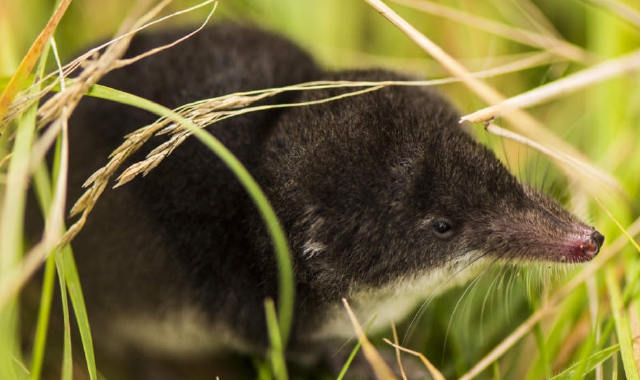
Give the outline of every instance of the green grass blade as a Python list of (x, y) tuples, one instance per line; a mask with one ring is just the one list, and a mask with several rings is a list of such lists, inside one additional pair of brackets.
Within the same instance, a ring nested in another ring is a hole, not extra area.
[[(64, 286), (65, 292), (69, 294), (79, 328), (82, 343), (85, 354), (89, 376), (91, 380), (97, 379), (97, 371), (92, 339), (87, 315), (78, 274), (71, 248), (68, 246), (63, 248), (61, 253), (56, 254), (56, 266), (63, 276), (60, 287)], [(48, 210), (51, 205), (53, 191), (45, 168), (42, 164), (35, 174), (35, 187), (39, 202), (42, 210)], [(67, 335), (70, 339), (70, 326), (67, 315), (65, 315), (65, 347), (63, 372), (69, 371), (67, 361), (72, 359), (71, 354), (67, 354), (67, 350), (71, 351), (71, 341), (67, 341)], [(58, 174), (60, 167), (60, 156), (61, 142), (58, 138), (54, 159), (53, 172)], [(66, 296), (62, 298), (64, 312), (68, 314), (68, 302)], [(40, 318), (37, 332), (45, 336), (40, 339), (46, 340), (46, 326), (44, 332), (40, 332)], [(44, 286), (47, 286), (47, 277), (45, 277), (43, 288), (43, 297), (45, 297)], [(53, 179), (53, 184), (59, 179), (56, 174)], [(34, 359), (36, 356), (36, 348), (34, 348)], [(40, 348), (36, 346), (40, 350), (44, 350), (44, 347)], [(52, 259), (51, 255), (48, 260)]]
[(498, 361), (497, 361), (492, 364), (493, 373), (492, 375), (494, 380), (500, 380), (501, 378), (501, 374), (500, 365)]
[(621, 356), (626, 378), (630, 380), (640, 380), (634, 356), (633, 343), (633, 335), (631, 331), (627, 315), (624, 311), (624, 306), (619, 286), (620, 285), (615, 278), (615, 268), (608, 268), (605, 275), (606, 284), (611, 302), (612, 315), (615, 325), (617, 335), (620, 347)]
[(575, 377), (576, 375), (581, 376), (580, 373), (585, 374), (591, 371), (599, 364), (606, 360), (619, 350), (619, 345), (615, 345), (602, 350), (590, 356), (583, 362), (579, 362), (568, 368), (559, 374), (553, 377), (551, 380), (569, 380)]
[[(576, 363), (570, 367), (573, 369), (573, 376), (571, 376), (571, 380), (581, 380), (585, 378), (586, 374), (592, 370), (589, 366), (591, 363), (591, 359), (589, 354), (595, 351), (594, 349), (596, 341), (596, 335), (593, 331), (592, 333), (588, 335), (585, 342), (581, 345), (579, 355), (577, 355)], [(599, 364), (597, 361), (595, 365)]]
[(38, 314), (37, 325), (30, 369), (32, 379), (36, 380), (40, 378), (46, 345), (47, 333), (48, 328), (55, 281), (55, 258), (51, 256), (46, 260), (42, 289), (39, 313)]
[(274, 304), (273, 300), (269, 298), (265, 300), (265, 307), (267, 327), (271, 346), (269, 355), (272, 366), (272, 370), (274, 375), (277, 380), (287, 380), (288, 378), (286, 363), (284, 358), (284, 354), (280, 331)]
[(540, 323), (537, 323), (533, 330), (534, 336), (538, 347), (540, 359), (539, 359), (541, 366), (544, 371), (545, 378), (550, 378), (552, 373), (551, 364), (551, 356), (549, 352), (545, 343), (545, 338)]
[[(51, 306), (53, 296), (55, 280), (55, 258), (53, 254), (48, 256), (45, 266), (45, 270), (43, 278), (41, 298), (37, 321), (31, 365), (31, 376), (34, 380), (40, 378), (46, 345)], [(41, 163), (35, 171), (33, 179), (34, 185), (33, 187), (41, 210), (47, 210), (51, 202), (51, 198), (52, 190), (50, 184), (50, 178), (47, 172), (45, 165)]]
[[(35, 135), (37, 106), (31, 106), (20, 119), (13, 149), (13, 156), (10, 162), (8, 178), (3, 192), (2, 213), (0, 224), (0, 278), (10, 273), (16, 266), (22, 251), (24, 213), (26, 204), (26, 193), (28, 178), (28, 169), (31, 145)], [(18, 334), (20, 330), (17, 323), (18, 308), (16, 303), (10, 302), (5, 309), (0, 310), (0, 334), (3, 338), (1, 344), (14, 345), (7, 348), (13, 360), (18, 360), (21, 353)], [(37, 72), (39, 76), (43, 75), (50, 49), (50, 44), (45, 44), (39, 57)], [(23, 80), (32, 83), (35, 77), (24, 77)], [(39, 86), (31, 89), (31, 94), (40, 90)], [(42, 341), (38, 342), (36, 337), (36, 343), (43, 345)], [(20, 367), (24, 368), (20, 358)], [(2, 361), (5, 355), (0, 355)], [(35, 360), (41, 360), (41, 356)], [(1, 368), (0, 374), (4, 374)], [(0, 367), (5, 367), (1, 363)]]
[(83, 295), (75, 261), (70, 246), (63, 248), (61, 253), (63, 264), (64, 277), (77, 322), (86, 359), (90, 380), (97, 380), (97, 372), (93, 347), (93, 343)]
[[(352, 363), (354, 359), (361, 347), (361, 344), (359, 340), (358, 340), (356, 344), (352, 350), (350, 354), (337, 377), (336, 380), (342, 380), (346, 374)], [(366, 335), (366, 330), (365, 333)]]
[(255, 378), (259, 380), (271, 380), (273, 379), (272, 375), (271, 366), (269, 362), (264, 360), (257, 360), (257, 359), (253, 361), (253, 366), (256, 372), (256, 376)]
[[(28, 177), (28, 169), (31, 145), (34, 137), (36, 114), (36, 107), (31, 107), (20, 119), (7, 174), (6, 185), (3, 189), (0, 214), (0, 278), (5, 278), (13, 272), (19, 263), (23, 248), (23, 227)], [(12, 379), (16, 376), (11, 369), (14, 365), (10, 361), (20, 357), (18, 330), (18, 305), (16, 297), (0, 310), (0, 372), (0, 378)]]
[(72, 380), (73, 374), (72, 351), (71, 331), (67, 292), (65, 277), (64, 262), (60, 251), (55, 253), (55, 259), (59, 282), (62, 305), (64, 329), (62, 373), (61, 380)]
[(279, 327), (284, 348), (288, 339), (293, 313), (294, 292), (292, 267), (289, 246), (279, 221), (269, 202), (258, 184), (241, 162), (217, 139), (205, 130), (199, 129), (196, 125), (167, 108), (143, 98), (130, 94), (94, 84), (87, 94), (93, 96), (131, 105), (151, 112), (159, 116), (168, 118), (179, 123), (213, 151), (237, 177), (255, 204), (268, 230), (276, 255), (279, 271), (279, 290), (278, 305)]
[[(358, 339), (357, 342), (346, 361), (336, 379), (337, 380), (342, 380), (346, 374), (350, 366), (361, 347), (361, 343)], [(378, 315), (374, 315), (374, 316), (371, 320), (366, 327), (364, 331), (366, 336), (369, 331), (370, 327), (372, 326), (376, 319)]]

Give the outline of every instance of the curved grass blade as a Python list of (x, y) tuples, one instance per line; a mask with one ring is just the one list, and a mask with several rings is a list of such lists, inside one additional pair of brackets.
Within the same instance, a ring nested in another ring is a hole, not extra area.
[(268, 230), (276, 255), (279, 271), (278, 321), (284, 348), (288, 339), (293, 312), (294, 291), (292, 265), (288, 243), (279, 221), (264, 193), (258, 184), (241, 162), (216, 138), (205, 130), (199, 129), (196, 125), (167, 108), (143, 98), (124, 92), (97, 85), (93, 85), (87, 94), (93, 96), (137, 107), (177, 122), (212, 150), (234, 174), (241, 183), (256, 206)]
[(586, 374), (595, 368), (599, 364), (605, 361), (621, 348), (617, 344), (597, 352), (587, 358), (584, 362), (580, 361), (581, 362), (576, 363), (559, 374), (550, 379), (553, 380), (568, 380), (573, 379), (575, 375), (579, 374), (575, 372), (579, 369), (583, 369), (585, 371), (581, 374)]

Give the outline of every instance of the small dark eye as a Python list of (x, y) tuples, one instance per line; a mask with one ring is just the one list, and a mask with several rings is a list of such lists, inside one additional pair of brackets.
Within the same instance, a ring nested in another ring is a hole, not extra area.
[(452, 224), (449, 220), (440, 218), (433, 220), (432, 225), (433, 229), (437, 237), (443, 238), (447, 238), (451, 237), (453, 233), (452, 228)]

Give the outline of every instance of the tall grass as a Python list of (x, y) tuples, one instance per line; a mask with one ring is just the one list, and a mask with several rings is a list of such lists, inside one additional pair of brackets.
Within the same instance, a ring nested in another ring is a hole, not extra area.
[[(567, 152), (615, 180), (624, 196), (600, 179), (572, 173), (533, 148), (486, 133), (480, 124), (469, 126), (481, 141), (488, 143), (521, 179), (556, 191), (566, 205), (607, 235), (605, 246), (595, 262), (575, 268), (560, 267), (492, 268), (469, 286), (454, 290), (427, 303), (413, 322), (400, 325), (400, 344), (423, 353), (447, 378), (487, 378), (532, 379), (555, 377), (564, 379), (597, 378), (638, 378), (637, 340), (640, 329), (637, 289), (640, 272), (639, 250), (628, 242), (639, 237), (640, 181), (640, 107), (640, 76), (636, 70), (569, 93), (524, 110), (544, 127), (544, 134), (528, 135), (521, 118), (499, 118), (493, 123), (518, 132), (547, 147), (554, 146), (551, 135), (567, 146)], [(516, 71), (482, 80), (509, 98), (640, 49), (639, 4), (628, 0), (626, 9), (617, 1), (496, 0), (490, 3), (465, 0), (439, 2), (440, 8), (421, 0), (400, 0), (387, 2), (397, 13), (473, 73), (508, 64), (522, 65)], [(383, 66), (429, 78), (447, 76), (447, 70), (363, 1), (239, 0), (221, 3), (214, 18), (242, 18), (282, 33), (309, 49), (324, 66), (332, 68)], [(15, 275), (24, 254), (22, 223), (25, 193), (23, 179), (29, 179), (29, 156), (33, 145), (36, 108), (32, 108), (19, 118), (1, 127), (6, 131), (0, 137), (0, 237), (0, 282)], [(43, 0), (0, 1), (0, 91), (4, 91), (23, 57), (54, 11), (51, 2)], [(65, 62), (91, 42), (114, 34), (131, 6), (127, 2), (73, 1), (55, 32), (57, 44)], [(23, 354), (20, 345), (21, 316), (18, 295), (0, 308), (0, 379), (38, 378), (46, 337), (47, 297), (43, 297), (36, 348)], [(489, 105), (462, 83), (452, 83), (440, 87), (465, 115)], [(63, 287), (82, 289), (75, 279), (72, 254), (68, 251), (53, 254)], [(75, 294), (72, 305), (81, 326), (91, 376), (95, 378), (88, 327), (90, 321), (83, 322), (82, 300)], [(277, 349), (283, 344), (272, 334), (275, 349), (269, 377), (287, 377)], [(53, 178), (30, 179), (41, 184), (43, 194), (53, 197), (59, 171), (56, 167)], [(200, 23), (206, 14), (195, 12), (171, 22)], [(51, 293), (54, 263), (48, 260), (45, 278)], [(195, 1), (177, 1), (168, 7), (174, 11), (193, 5)], [(67, 362), (63, 376), (70, 376), (71, 363)], [(288, 328), (272, 324), (271, 332)], [(48, 59), (47, 71), (56, 66)]]

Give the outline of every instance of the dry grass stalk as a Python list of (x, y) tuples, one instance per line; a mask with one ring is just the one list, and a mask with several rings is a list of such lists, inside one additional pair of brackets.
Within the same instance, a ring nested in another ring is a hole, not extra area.
[[(76, 81), (68, 88), (55, 95), (37, 112), (40, 118), (46, 122), (51, 122), (51, 128), (55, 131), (61, 130), (65, 124), (68, 116), (74, 109), (82, 95), (91, 84), (91, 80), (99, 80), (100, 74), (105, 72), (109, 62), (116, 59), (118, 53), (123, 53), (127, 46), (114, 45), (114, 48), (110, 49), (99, 59), (87, 67), (86, 72), (81, 73), (81, 78), (88, 83), (84, 84), (80, 81)], [(0, 294), (0, 309), (14, 296), (41, 264), (56, 245), (58, 241), (52, 242), (46, 232), (44, 238), (26, 254), (18, 269), (5, 279), (0, 286), (3, 290)], [(27, 170), (23, 175), (27, 176), (30, 174)]]
[[(130, 40), (136, 33), (149, 27), (175, 17), (192, 11), (213, 3), (214, 5), (207, 17), (200, 27), (188, 35), (170, 44), (160, 47), (136, 57), (116, 61), (111, 64), (109, 71), (122, 67), (175, 45), (202, 29), (208, 22), (216, 8), (217, 0), (208, 0), (187, 9), (150, 21), (154, 17), (173, 0), (164, 0), (143, 17), (138, 18), (136, 23), (129, 29), (121, 28), (117, 37), (89, 50), (63, 67), (63, 78), (69, 78), (77, 69), (86, 67), (98, 59), (100, 52), (124, 40)], [(21, 91), (2, 120), (1, 124), (5, 125), (41, 99), (45, 95), (53, 91), (60, 83), (59, 76), (54, 72), (35, 82), (32, 87), (38, 86), (43, 88), (36, 93), (32, 93), (31, 88)], [(141, 0), (138, 4), (145, 4)]]
[(429, 372), (431, 376), (435, 380), (445, 380), (445, 377), (424, 355), (416, 351), (408, 349), (399, 345), (396, 338), (396, 343), (390, 341), (384, 337), (383, 341), (388, 344), (395, 348), (396, 350), (400, 350), (406, 352), (419, 358)]
[[(217, 0), (207, 0), (202, 3), (196, 5), (192, 7), (179, 11), (173, 13), (135, 29), (129, 33), (134, 33), (147, 27), (167, 20), (176, 16), (187, 13), (212, 3), (214, 4), (211, 10), (200, 27), (175, 41), (169, 44), (156, 48), (132, 58), (126, 59), (121, 59), (114, 68), (120, 68), (134, 63), (142, 59), (172, 47), (182, 42), (202, 30), (208, 23), (211, 17), (215, 11), (218, 3)], [(168, 3), (174, 0), (166, 0)]]
[[(141, 128), (126, 136), (126, 140), (110, 156), (109, 162), (90, 176), (83, 186), (89, 188), (72, 207), (71, 215), (84, 214), (69, 230), (63, 238), (63, 242), (69, 242), (80, 230), (89, 213), (106, 187), (108, 182), (126, 160), (154, 135), (171, 135), (170, 139), (157, 147), (147, 155), (146, 159), (130, 166), (118, 178), (115, 187), (121, 186), (139, 175), (145, 175), (158, 165), (192, 134), (181, 128), (177, 123), (165, 118), (161, 118), (157, 122)], [(322, 103), (377, 90), (383, 86), (375, 82), (368, 83), (364, 89), (337, 96), (315, 101), (290, 104), (281, 104), (266, 106), (246, 107), (267, 97), (274, 96), (285, 91), (296, 91), (332, 87), (342, 87), (347, 86), (362, 87), (362, 84), (344, 83), (312, 82), (314, 83), (227, 95), (217, 98), (204, 100), (182, 106), (174, 110), (177, 114), (193, 122), (202, 128), (224, 119), (246, 113), (279, 107), (303, 106)]]
[[(122, 66), (120, 59), (127, 49), (131, 40), (137, 31), (142, 29), (149, 21), (164, 9), (172, 0), (164, 0), (139, 18), (131, 17), (125, 20), (125, 26), (128, 22), (133, 30), (128, 30), (124, 25), (118, 33), (123, 34), (107, 45), (106, 51), (99, 57), (96, 50), (82, 56), (87, 60), (76, 60), (63, 70), (63, 75), (60, 76), (61, 91), (56, 94), (38, 109), (38, 124), (40, 128), (50, 123), (49, 129), (56, 130), (61, 119), (60, 114), (62, 109), (66, 109), (71, 114), (80, 100), (91, 86), (98, 82), (102, 77), (111, 71)], [(62, 85), (63, 76), (68, 75), (72, 72), (71, 67), (83, 66), (83, 70), (77, 78), (68, 79), (67, 88)], [(145, 1), (137, 3), (141, 9), (146, 7)], [(90, 61), (88, 57), (94, 57)]]
[(596, 62), (595, 58), (583, 49), (577, 46), (557, 38), (514, 27), (498, 22), (473, 15), (453, 8), (427, 1), (421, 0), (391, 0), (394, 2), (400, 4), (454, 21), (461, 23), (474, 28), (484, 30), (495, 35), (527, 45), (544, 49), (558, 56), (574, 61), (582, 63), (589, 63)]
[[(64, 227), (64, 217), (66, 201), (69, 156), (68, 139), (68, 119), (69, 111), (65, 106), (61, 111), (60, 119), (61, 129), (60, 134), (61, 138), (59, 164), (59, 170), (56, 183), (51, 207), (47, 214), (47, 219), (45, 225), (45, 230), (44, 235), (39, 245), (43, 245), (46, 249), (50, 250), (54, 246)], [(55, 58), (59, 68), (61, 68), (61, 64), (55, 42), (52, 39), (52, 46)], [(63, 72), (59, 69), (59, 76)]]
[[(347, 96), (354, 96), (362, 93), (376, 90), (383, 87), (395, 85), (416, 86), (425, 86), (458, 81), (454, 78), (445, 78), (440, 80), (426, 81), (408, 81), (400, 82), (396, 81), (366, 82), (328, 81), (313, 82), (279, 88), (232, 94), (217, 98), (195, 102), (178, 108), (174, 111), (184, 117), (203, 127), (224, 119), (245, 113), (280, 107), (302, 106), (332, 101)], [(258, 101), (288, 91), (297, 91), (330, 88), (334, 87), (365, 87), (365, 89), (340, 96), (312, 102), (274, 105), (258, 107), (247, 107)], [(191, 134), (183, 131), (149, 153), (145, 160), (132, 165), (121, 174), (115, 187), (125, 184), (140, 174), (145, 175), (156, 166)], [(161, 119), (154, 124), (144, 127), (128, 136), (126, 142), (110, 155), (115, 162), (121, 162), (153, 135), (175, 134), (180, 127), (177, 123), (170, 123), (165, 120)], [(492, 76), (523, 69), (538, 64), (541, 60), (546, 61), (549, 56), (548, 52), (539, 55), (529, 56), (520, 61), (473, 74), (479, 77)], [(108, 170), (100, 170), (92, 175), (85, 185), (90, 185), (98, 176), (111, 175), (115, 167), (110, 166)]]
[(468, 121), (475, 123), (482, 123), (502, 115), (515, 109), (527, 108), (532, 106), (537, 105), (605, 80), (624, 75), (633, 71), (640, 70), (640, 49), (618, 58), (610, 60), (563, 78), (510, 98), (505, 100), (500, 103), (483, 109), (462, 117), (461, 120)]
[[(66, 202), (66, 191), (68, 171), (68, 130), (67, 126), (68, 110), (65, 106), (61, 111), (61, 139), (60, 162), (58, 176), (56, 183), (51, 206), (47, 213), (44, 234), (40, 241), (33, 247), (29, 251), (16, 270), (9, 273), (2, 283), (0, 295), (0, 310), (5, 306), (6, 302), (12, 299), (19, 290), (24, 285), (31, 274), (35, 272), (55, 246), (62, 231), (64, 226), (64, 211)], [(30, 170), (25, 170), (19, 174), (25, 182), (31, 174)], [(59, 67), (60, 63), (55, 43), (52, 38), (51, 44)]]
[[(555, 162), (562, 163), (562, 167), (566, 170), (572, 170), (576, 171), (585, 170), (596, 178), (599, 173), (596, 169), (590, 166), (585, 167), (583, 162), (582, 162), (575, 157), (564, 152), (544, 145), (512, 131), (504, 129), (488, 120), (485, 125), (485, 130), (496, 136), (503, 137), (534, 149), (553, 159)], [(625, 200), (632, 202), (621, 189), (620, 191)], [(596, 191), (591, 191), (594, 196)]]
[[(42, 240), (31, 249), (25, 256), (18, 269), (5, 278), (0, 286), (3, 290), (0, 294), (0, 309), (15, 295), (42, 263), (57, 244), (57, 239), (52, 240), (49, 232), (46, 232)], [(68, 117), (90, 84), (85, 88), (81, 82), (75, 82), (71, 87), (55, 95), (42, 107), (46, 110), (38, 109), (38, 114), (48, 122), (52, 122), (50, 127), (54, 130), (61, 130), (66, 124)], [(100, 73), (104, 73), (108, 61), (114, 59), (119, 52), (124, 52), (125, 47), (121, 49), (112, 49), (101, 58), (88, 68), (87, 74), (81, 76), (87, 81), (99, 79)], [(54, 233), (59, 231), (48, 229)], [(29, 172), (23, 174), (28, 177)]]
[(539, 31), (544, 36), (548, 36), (556, 38), (565, 42), (567, 41), (562, 40), (562, 35), (551, 21), (547, 17), (533, 0), (520, 0), (512, 5), (519, 10), (520, 15), (530, 22), (532, 27)]
[[(505, 74), (522, 70), (551, 62), (555, 57), (547, 52), (526, 54), (520, 59), (489, 69), (473, 73), (475, 78), (486, 78)], [(306, 84), (308, 87), (302, 88), (305, 85), (291, 86), (282, 90), (286, 91), (312, 89), (314, 83), (321, 87), (313, 88), (327, 88), (320, 85), (324, 84), (331, 88), (336, 85), (343, 86), (378, 85), (387, 86), (396, 85), (427, 86), (458, 82), (458, 78), (443, 78), (429, 81), (418, 81), (396, 82), (392, 81), (382, 82), (315, 82)], [(38, 83), (51, 82), (40, 91), (34, 94), (22, 93), (10, 109), (4, 122), (7, 122), (23, 112), (50, 91), (61, 82), (52, 78), (53, 72)], [(84, 54), (62, 68), (63, 77), (67, 77), (79, 67), (86, 64), (86, 60), (96, 57), (99, 50), (113, 43), (123, 37), (118, 37)], [(40, 146), (34, 148), (34, 162), (40, 162), (55, 136), (56, 130), (50, 128), (44, 133), (50, 135), (45, 139), (41, 139)], [(173, 46), (175, 42), (165, 46), (154, 49), (154, 52)], [(130, 59), (130, 61), (139, 60), (141, 55)], [(121, 67), (124, 60), (119, 60), (117, 66)], [(145, 26), (151, 25), (156, 22), (145, 24)], [(32, 164), (32, 170), (36, 166)], [(147, 56), (148, 52), (142, 55)]]
[[(7, 86), (0, 96), (0, 120), (3, 120), (5, 115), (13, 101), (21, 85), (27, 78), (29, 74), (35, 66), (47, 42), (53, 34), (58, 24), (62, 18), (71, 2), (71, 0), (60, 1), (52, 17), (51, 17), (42, 31), (31, 46), (21, 62), (17, 70), (10, 80)], [(0, 124), (0, 134), (4, 132), (7, 124)]]
[(407, 376), (402, 363), (400, 350), (400, 346), (396, 327), (395, 323), (392, 320), (391, 323), (392, 330), (395, 346), (396, 357), (397, 361), (403, 380), (407, 380)]
[[(51, 73), (38, 81), (34, 85), (42, 86), (41, 90), (34, 94), (30, 88), (20, 92), (1, 124), (6, 124), (22, 113), (61, 83), (55, 73)], [(521, 58), (508, 62), (496, 67), (471, 74), (477, 78), (486, 78), (505, 74), (549, 63), (555, 60), (555, 56), (548, 52), (528, 53)], [(86, 66), (90, 62), (99, 56), (99, 52), (124, 38), (152, 25), (181, 13), (179, 12), (148, 23), (131, 31), (124, 33), (118, 37), (103, 44), (91, 49), (63, 67), (63, 77), (67, 78), (80, 67)], [(211, 15), (210, 13), (202, 26), (183, 38), (170, 44), (157, 48), (133, 58), (118, 61), (114, 67), (121, 67), (134, 62), (153, 53), (166, 49), (187, 38), (201, 29), (207, 22)], [(426, 86), (458, 82), (458, 78), (444, 78), (439, 80), (423, 81), (415, 81), (411, 84), (404, 82), (385, 82), (379, 84), (392, 85), (422, 85)], [(208, 0), (183, 12), (189, 11), (211, 3), (213, 0)]]
[[(572, 146), (547, 129), (533, 117), (524, 111), (517, 109), (503, 117), (519, 132), (531, 140), (535, 136), (536, 141), (543, 141), (545, 145), (556, 151), (560, 151), (573, 158), (571, 162), (551, 157), (559, 166), (569, 178), (578, 183), (590, 183), (584, 189), (594, 195), (605, 193), (607, 189), (612, 189), (623, 199), (627, 199), (623, 189), (616, 179), (594, 167), (584, 155)], [(494, 105), (500, 103), (506, 99), (503, 95), (485, 83), (472, 76), (468, 70), (390, 8), (379, 0), (364, 0), (397, 27), (441, 64), (446, 70), (459, 79), (475, 93), (489, 104)]]
[[(38, 110), (39, 122), (40, 127), (46, 125), (50, 122), (49, 129), (56, 130), (61, 121), (60, 110), (66, 107), (70, 113), (74, 110), (80, 100), (91, 86), (96, 83), (109, 72), (118, 67), (119, 60), (125, 53), (134, 34), (124, 30), (124, 36), (108, 46), (103, 55), (93, 60), (84, 62), (82, 71), (78, 77), (71, 79), (69, 88), (56, 94), (50, 99)], [(131, 24), (131, 28), (138, 28), (157, 15), (168, 4), (173, 0), (165, 0)], [(74, 237), (87, 220), (84, 214), (62, 238), (62, 245), (71, 241), (64, 238), (71, 232), (75, 230)], [(105, 188), (97, 186), (90, 196), (96, 200)]]
[[(85, 182), (84, 187), (91, 187), (76, 201), (70, 213), (72, 217), (82, 212), (80, 217), (61, 238), (60, 245), (68, 244), (79, 232), (84, 225), (89, 214), (102, 193), (106, 188), (108, 180), (123, 162), (127, 158), (168, 122), (152, 128), (142, 129), (130, 135), (123, 145), (111, 154), (109, 163), (95, 173)], [(150, 55), (171, 47), (201, 30), (208, 22), (216, 8), (218, 2), (209, 0), (195, 6), (154, 21), (149, 21), (154, 17), (173, 0), (165, 0), (159, 4), (131, 26), (132, 30), (124, 30), (118, 38), (105, 44), (108, 52), (115, 44), (121, 44), (123, 40), (127, 45), (136, 32), (156, 23), (186, 12), (199, 8), (205, 5), (213, 3), (212, 9), (200, 27), (182, 38), (167, 45), (164, 45), (132, 58), (124, 60), (120, 59), (124, 51), (115, 60), (111, 61), (108, 67), (109, 71), (125, 66)], [(88, 57), (87, 53), (83, 57)]]
[[(121, 39), (108, 47), (103, 55), (87, 63), (82, 73), (75, 79), (71, 81), (69, 88), (62, 85), (61, 91), (48, 100), (38, 111), (39, 125), (50, 123), (49, 128), (55, 131), (65, 131), (68, 118), (87, 89), (113, 68), (118, 59), (123, 55), (133, 34), (128, 37)], [(66, 179), (56, 183), (56, 198), (52, 207), (52, 211), (47, 218), (48, 226), (42, 239), (27, 253), (17, 269), (0, 282), (0, 310), (15, 296), (51, 252), (58, 246), (67, 242), (62, 236), (62, 244), (57, 238), (62, 228), (62, 213), (64, 209)], [(137, 26), (146, 22), (157, 14), (162, 8), (157, 7), (143, 16), (134, 15), (129, 19), (138, 20), (130, 24)], [(77, 233), (87, 218), (81, 218), (72, 229)], [(97, 199), (96, 193), (105, 190), (97, 188), (93, 195)], [(23, 176), (29, 176), (31, 171), (24, 171)], [(160, 5), (166, 6), (171, 0), (167, 0)], [(65, 73), (61, 68), (58, 73), (62, 72), (61, 77)], [(37, 161), (32, 165), (39, 165)]]
[(378, 379), (397, 379), (396, 377), (375, 348), (367, 338), (361, 326), (349, 305), (348, 301), (344, 297), (342, 300), (357, 336), (359, 340), (366, 359), (369, 363)]

